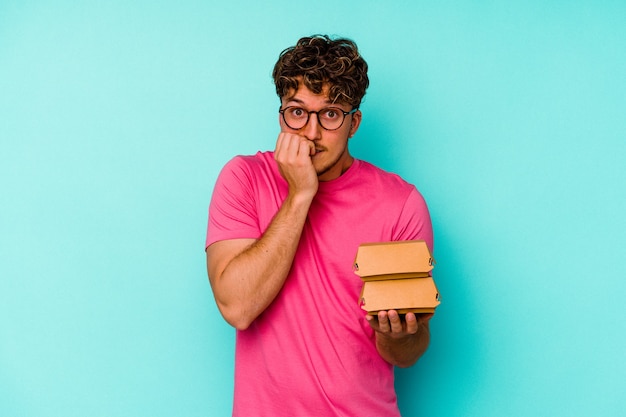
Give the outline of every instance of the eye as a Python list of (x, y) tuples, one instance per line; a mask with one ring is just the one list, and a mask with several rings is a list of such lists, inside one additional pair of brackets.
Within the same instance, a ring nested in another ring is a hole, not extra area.
[(338, 119), (342, 113), (339, 109), (332, 108), (328, 108), (321, 111), (321, 116), (325, 118), (325, 119), (332, 120)]
[(301, 118), (306, 117), (307, 113), (302, 108), (298, 107), (291, 107), (287, 109), (287, 110), (290, 116), (294, 117), (295, 118)]

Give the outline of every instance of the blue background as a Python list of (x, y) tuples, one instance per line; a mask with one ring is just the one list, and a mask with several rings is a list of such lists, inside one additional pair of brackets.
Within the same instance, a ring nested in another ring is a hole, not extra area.
[(272, 149), (278, 132), (276, 98), (270, 75), (279, 51), (314, 32), (355, 38), (370, 66), (371, 86), (362, 107), (364, 123), (350, 145), (354, 155), (400, 174), (418, 186), (430, 205), (436, 236), (436, 279), (444, 301), (432, 323), (433, 340), (428, 352), (415, 367), (397, 372), (398, 396), (404, 416), (618, 416), (626, 411), (626, 329), (623, 305), (626, 293), (626, 4), (622, 1), (364, 1), (324, 3), (283, 2), (135, 1), (0, 1), (0, 416), (227, 416), (231, 410), (234, 332), (218, 315), (206, 277), (203, 247), (208, 203), (218, 171), (232, 155)]

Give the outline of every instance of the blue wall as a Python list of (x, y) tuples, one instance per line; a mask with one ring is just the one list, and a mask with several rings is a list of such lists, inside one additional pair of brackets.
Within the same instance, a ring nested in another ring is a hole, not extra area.
[(351, 146), (355, 155), (398, 173), (417, 185), (430, 204), (436, 235), (436, 277), (444, 301), (432, 323), (433, 340), (429, 351), (415, 367), (397, 372), (399, 399), (404, 416), (618, 416), (625, 412), (626, 330), (623, 305), (626, 294), (626, 4), (621, 1), (455, 1), (337, 2), (333, 4), (270, 1), (230, 2), (189, 1), (97, 2), (3, 0), (0, 7), (0, 416), (226, 416), (231, 410), (234, 333), (219, 317), (206, 278), (203, 247), (207, 208), (217, 172), (232, 155), (272, 148), (278, 131), (275, 96), (269, 73), (279, 52), (301, 36), (321, 32), (355, 38), (371, 68), (371, 87), (362, 108), (364, 121)]

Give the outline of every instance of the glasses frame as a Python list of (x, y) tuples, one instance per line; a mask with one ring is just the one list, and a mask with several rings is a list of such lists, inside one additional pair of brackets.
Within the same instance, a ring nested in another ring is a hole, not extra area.
[[(283, 120), (287, 126), (291, 129), (295, 130), (299, 130), (305, 127), (309, 122), (311, 113), (316, 114), (317, 118), (317, 123), (325, 130), (330, 131), (334, 131), (340, 129), (345, 121), (346, 116), (355, 113), (359, 108), (354, 108), (347, 112), (337, 107), (326, 107), (321, 109), (317, 111), (309, 111), (299, 106), (289, 106), (284, 108), (279, 108), (279, 112), (282, 116)], [(340, 124), (337, 128), (331, 129), (326, 128), (322, 123), (319, 116), (319, 113), (330, 109), (335, 110), (343, 114), (343, 118)], [(307, 118), (305, 123), (299, 128), (295, 128), (289, 125), (285, 117), (285, 111), (291, 108), (298, 108), (302, 110), (307, 113)]]

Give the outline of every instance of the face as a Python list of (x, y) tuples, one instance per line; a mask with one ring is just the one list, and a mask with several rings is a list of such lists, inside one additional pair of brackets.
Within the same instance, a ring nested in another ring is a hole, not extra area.
[[(284, 123), (283, 117), (279, 115), (281, 131), (300, 135), (314, 142), (316, 153), (311, 157), (320, 181), (328, 181), (337, 178), (351, 166), (353, 160), (348, 150), (348, 139), (357, 131), (361, 118), (361, 112), (357, 110), (354, 114), (346, 115), (341, 127), (332, 131), (326, 130), (320, 125), (316, 114), (310, 114), (308, 122), (302, 129), (292, 129)], [(315, 94), (300, 82), (299, 88), (281, 99), (282, 108), (293, 106), (301, 107), (307, 111), (317, 111), (329, 107), (336, 107), (348, 112), (352, 109), (350, 105), (342, 103), (332, 103), (328, 98), (328, 86), (324, 88), (321, 94)]]

